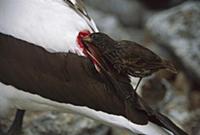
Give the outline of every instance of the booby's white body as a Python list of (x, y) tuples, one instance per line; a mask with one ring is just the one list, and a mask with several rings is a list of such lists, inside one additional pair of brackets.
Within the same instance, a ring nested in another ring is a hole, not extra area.
[[(49, 51), (54, 52), (67, 52), (69, 51), (80, 54), (81, 52), (76, 43), (76, 39), (79, 32), (86, 29), (92, 31), (85, 19), (78, 14), (63, 1), (61, 0), (0, 0), (0, 32), (8, 34), (18, 38), (38, 45), (43, 47)], [(94, 25), (94, 29), (97, 30), (95, 26)]]

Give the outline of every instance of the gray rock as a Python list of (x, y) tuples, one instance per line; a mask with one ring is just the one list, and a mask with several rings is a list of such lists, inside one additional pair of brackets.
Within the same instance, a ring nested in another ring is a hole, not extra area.
[(104, 125), (98, 123), (90, 119), (76, 115), (69, 114), (65, 113), (45, 113), (39, 117), (38, 118), (33, 120), (26, 124), (24, 132), (24, 135), (107, 135), (111, 132), (111, 128)]
[(89, 5), (94, 8), (102, 11), (108, 13), (110, 13), (116, 16), (124, 25), (129, 26), (139, 26), (141, 25), (143, 13), (142, 14), (143, 8), (143, 6), (136, 0), (85, 0), (86, 4)]
[(163, 47), (167, 49), (176, 59), (176, 61), (180, 66), (193, 81), (198, 83), (200, 79), (200, 25), (200, 2), (187, 2), (179, 6), (155, 15), (147, 21), (147, 28), (156, 41)]
[(89, 15), (92, 17), (100, 30), (102, 32), (106, 33), (112, 37), (117, 40), (122, 40), (122, 39), (126, 40), (130, 40), (135, 41), (141, 43), (143, 40), (144, 42), (144, 33), (143, 29), (135, 28), (126, 27), (120, 23), (120, 22), (117, 17), (112, 15), (112, 14), (107, 13), (91, 8), (87, 8), (88, 10)]
[(195, 111), (190, 112), (190, 115), (187, 120), (186, 120), (184, 124), (186, 128), (191, 135), (200, 135), (200, 109), (198, 109)]
[(157, 0), (141, 0), (141, 2), (143, 2), (147, 7), (151, 9), (156, 9), (156, 10), (160, 9), (158, 10), (169, 8), (177, 5), (182, 3), (183, 2), (187, 0), (163, 0), (165, 1)]
[[(23, 135), (134, 135), (126, 131), (121, 129), (113, 128), (110, 127), (98, 122), (88, 118), (78, 115), (66, 113), (46, 112), (26, 112), (23, 125)], [(13, 110), (13, 113), (9, 114), (6, 118), (2, 119), (0, 119), (0, 135), (1, 135), (7, 131), (12, 122), (15, 110)]]

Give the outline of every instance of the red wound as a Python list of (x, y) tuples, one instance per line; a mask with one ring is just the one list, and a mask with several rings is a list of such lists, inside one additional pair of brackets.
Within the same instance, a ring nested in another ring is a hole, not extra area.
[(82, 41), (83, 38), (91, 34), (90, 31), (86, 30), (79, 32), (78, 36), (77, 37), (77, 41), (78, 45), (82, 50), (85, 55), (86, 56), (92, 60), (94, 65), (99, 65), (96, 63), (99, 63), (95, 60), (97, 59), (92, 58), (87, 52), (87, 50), (86, 50)]
[(77, 42), (80, 48), (84, 50), (84, 46), (82, 40), (83, 38), (91, 34), (88, 30), (86, 30), (79, 32), (79, 33), (77, 37)]

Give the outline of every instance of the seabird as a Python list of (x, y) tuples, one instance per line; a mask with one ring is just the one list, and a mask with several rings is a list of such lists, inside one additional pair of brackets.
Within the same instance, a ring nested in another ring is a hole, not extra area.
[[(83, 52), (79, 40), (79, 36), (87, 34), (88, 30), (90, 33), (99, 32), (94, 23), (88, 15), (80, 1), (74, 0), (1, 0), (0, 3), (0, 112), (3, 117), (9, 109), (13, 108), (18, 110), (13, 124), (8, 132), (9, 135), (16, 135), (20, 131), (25, 110), (39, 111), (40, 110), (66, 112), (80, 114), (99, 121), (108, 125), (123, 128), (129, 130), (134, 133), (152, 135), (186, 135), (186, 133), (176, 126), (167, 118), (149, 108), (135, 92), (130, 100), (124, 100), (132, 88), (129, 79), (120, 77), (116, 80), (108, 74), (99, 74), (98, 70)], [(124, 89), (123, 93), (121, 93), (120, 89)], [(106, 83), (108, 79), (111, 83)], [(117, 88), (114, 84), (118, 83)]]

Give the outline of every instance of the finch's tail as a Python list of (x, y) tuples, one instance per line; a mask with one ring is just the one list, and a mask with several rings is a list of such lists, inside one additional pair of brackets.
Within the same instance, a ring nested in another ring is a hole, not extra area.
[(173, 73), (177, 74), (177, 71), (174, 65), (171, 61), (167, 60), (163, 60), (163, 64), (166, 69)]

